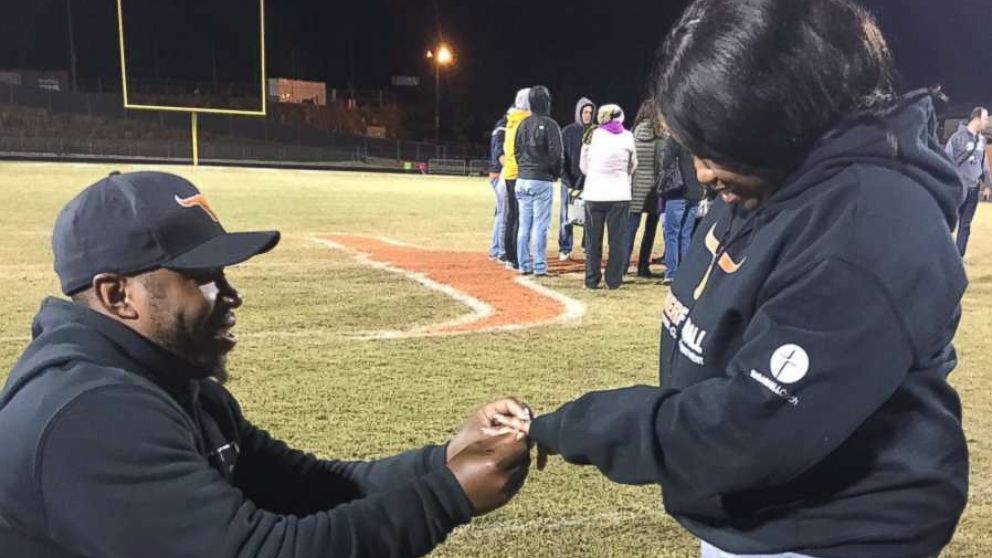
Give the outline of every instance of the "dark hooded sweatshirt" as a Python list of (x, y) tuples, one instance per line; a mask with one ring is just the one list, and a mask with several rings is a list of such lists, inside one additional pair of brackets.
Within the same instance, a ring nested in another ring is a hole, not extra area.
[(498, 177), (502, 170), (503, 164), (500, 159), (503, 157), (504, 153), (505, 136), (507, 128), (507, 119), (504, 115), (496, 124), (491, 134), (490, 145), (490, 174), (495, 176), (492, 178)]
[(589, 126), (582, 124), (581, 113), (584, 107), (589, 106), (593, 109), (593, 121), (596, 116), (596, 105), (590, 100), (583, 97), (576, 103), (575, 121), (567, 126), (562, 130), (563, 146), (563, 161), (562, 184), (570, 189), (577, 190), (583, 189), (585, 177), (580, 168), (580, 161), (583, 135)]
[(576, 464), (593, 464), (616, 483), (661, 484), (666, 510), (691, 532), (722, 550), (744, 554), (795, 552), (817, 557), (917, 558), (934, 555), (950, 540), (967, 499), (968, 459), (958, 396), (946, 379), (957, 363), (951, 342), (960, 318), (960, 300), (968, 282), (951, 237), (962, 192), (956, 172), (936, 142), (933, 110), (929, 98), (911, 104), (884, 122), (901, 150), (896, 155), (882, 125), (857, 125), (815, 149), (804, 164), (764, 205), (751, 212), (719, 201), (703, 220), (662, 312), (660, 387), (638, 387), (591, 393), (534, 422), (530, 436)]
[(518, 178), (522, 180), (555, 181), (560, 177), (562, 165), (562, 140), (560, 127), (555, 120), (550, 117), (551, 97), (546, 87), (536, 86), (530, 90), (529, 101), (532, 114), (521, 123), (516, 132), (516, 155), (519, 171)]
[(444, 447), (434, 446), (375, 462), (324, 461), (289, 448), (246, 420), (232, 395), (214, 380), (177, 383), (168, 379), (202, 373), (121, 324), (75, 304), (49, 298), (34, 321), (32, 342), (10, 375), (0, 401), (0, 556), (54, 558), (87, 557), (114, 558), (195, 556), (212, 557), (396, 557), (425, 555), (455, 527), (470, 520), (471, 505), (446, 464)]

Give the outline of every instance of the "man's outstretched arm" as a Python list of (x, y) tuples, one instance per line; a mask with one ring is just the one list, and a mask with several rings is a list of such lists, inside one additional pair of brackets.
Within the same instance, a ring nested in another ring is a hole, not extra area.
[(511, 436), (487, 439), (466, 448), (452, 463), (389, 489), (332, 508), (300, 516), (266, 511), (226, 480), (197, 452), (190, 419), (176, 405), (145, 388), (115, 386), (87, 392), (66, 406), (50, 425), (40, 450), (36, 478), (43, 495), (48, 526), (54, 541), (82, 555), (108, 557), (203, 555), (223, 557), (300, 558), (335, 556), (373, 556), (400, 557), (424, 555), (443, 541), (453, 528), (505, 503), (523, 483), (528, 466), (526, 446)]

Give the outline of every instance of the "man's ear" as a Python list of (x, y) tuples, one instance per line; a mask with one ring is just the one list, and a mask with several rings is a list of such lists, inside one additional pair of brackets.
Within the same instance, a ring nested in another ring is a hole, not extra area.
[(96, 304), (103, 312), (123, 320), (133, 320), (139, 317), (138, 312), (133, 300), (137, 286), (137, 282), (127, 276), (109, 273), (96, 275), (93, 280), (93, 294)]

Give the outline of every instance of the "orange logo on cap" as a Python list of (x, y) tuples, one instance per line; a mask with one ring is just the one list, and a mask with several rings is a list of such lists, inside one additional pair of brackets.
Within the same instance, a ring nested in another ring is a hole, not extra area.
[(219, 223), (219, 219), (210, 206), (205, 197), (202, 193), (201, 193), (185, 198), (181, 198), (177, 195), (174, 196), (176, 203), (181, 206), (186, 208), (199, 207), (214, 221)]

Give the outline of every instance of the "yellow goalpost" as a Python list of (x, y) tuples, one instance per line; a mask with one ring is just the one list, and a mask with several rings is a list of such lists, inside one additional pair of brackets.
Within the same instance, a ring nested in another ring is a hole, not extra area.
[(191, 114), (191, 132), (192, 158), (194, 166), (199, 164), (198, 141), (198, 114), (215, 114), (249, 116), (267, 116), (265, 33), (265, 0), (259, 0), (260, 76), (261, 105), (259, 110), (250, 110), (192, 107), (164, 105), (133, 104), (129, 101), (123, 8), (122, 4), (123, 0), (116, 0), (118, 23), (118, 32), (124, 109), (175, 112), (185, 112)]

